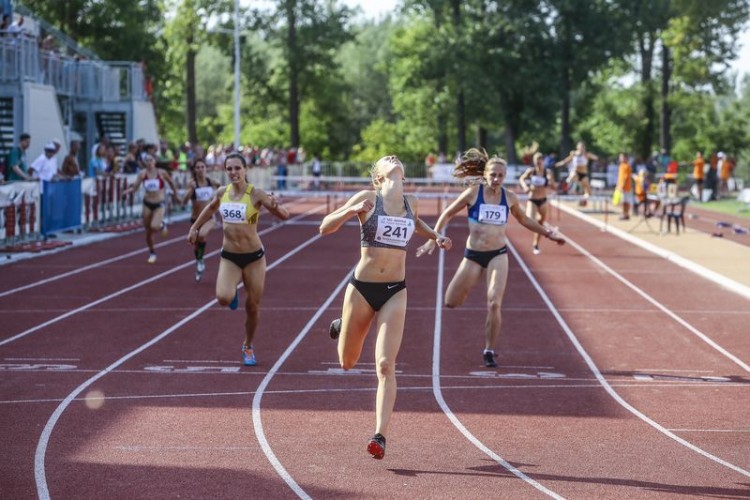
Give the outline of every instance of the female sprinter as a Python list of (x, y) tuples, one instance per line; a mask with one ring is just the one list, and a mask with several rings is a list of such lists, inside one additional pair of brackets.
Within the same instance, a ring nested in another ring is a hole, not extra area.
[(386, 436), (396, 397), (396, 359), (402, 340), (407, 300), (405, 276), (406, 248), (414, 232), (433, 240), (438, 247), (450, 249), (451, 241), (433, 230), (417, 216), (417, 198), (403, 193), (404, 166), (396, 156), (386, 156), (377, 161), (371, 170), (374, 189), (361, 191), (353, 196), (340, 208), (325, 217), (320, 226), (320, 233), (324, 235), (335, 232), (352, 217), (357, 216), (361, 226), (361, 244), (360, 259), (345, 292), (342, 317), (331, 324), (330, 333), (333, 338), (338, 338), (338, 351), (340, 364), (345, 371), (353, 368), (359, 360), (365, 339), (374, 320), (376, 321), (377, 337), (375, 349), (375, 360), (378, 382), (376, 397), (376, 413), (375, 434), (368, 443), (367, 450), (375, 459), (384, 458)]
[[(549, 188), (554, 189), (554, 181), (551, 169), (545, 169), (543, 165), (543, 155), (538, 152), (533, 155), (533, 166), (528, 169), (519, 177), (518, 182), (523, 192), (528, 193), (528, 198), (526, 206), (526, 214), (538, 222), (539, 224), (544, 225), (548, 216), (548, 209), (547, 192)], [(535, 232), (533, 236), (533, 252), (536, 256), (540, 254), (539, 243), (541, 235)]]
[(247, 293), (245, 305), (246, 315), (244, 342), (242, 348), (243, 363), (248, 366), (254, 366), (256, 362), (253, 341), (259, 317), (259, 307), (263, 292), (266, 267), (265, 252), (257, 231), (257, 225), (261, 206), (280, 219), (285, 220), (289, 218), (289, 212), (272, 196), (248, 183), (246, 179), (247, 170), (245, 158), (238, 152), (228, 154), (223, 164), (231, 184), (217, 190), (212, 200), (205, 206), (189, 230), (188, 241), (189, 245), (195, 245), (204, 225), (210, 221), (218, 209), (223, 221), (223, 241), (216, 286), (216, 298), (221, 305), (236, 309), (239, 302), (237, 283), (242, 282)]
[(143, 184), (145, 191), (143, 200), (142, 219), (146, 234), (146, 241), (150, 252), (147, 262), (153, 265), (156, 261), (156, 255), (153, 242), (153, 233), (162, 230), (162, 236), (167, 236), (167, 228), (164, 222), (165, 202), (165, 184), (169, 184), (172, 190), (172, 195), (176, 198), (176, 188), (170, 176), (162, 170), (156, 168), (156, 160), (152, 155), (148, 155), (144, 158), (145, 168), (138, 173), (133, 185), (124, 190), (122, 194), (123, 198), (135, 191)]
[[(211, 201), (215, 191), (220, 187), (220, 184), (206, 175), (207, 169), (207, 165), (205, 160), (201, 158), (194, 161), (192, 171), (193, 177), (189, 184), (188, 188), (182, 201), (183, 206), (190, 200), (192, 201), (191, 223), (195, 223), (198, 217), (207, 204)], [(194, 247), (194, 253), (196, 260), (196, 269), (195, 280), (200, 281), (205, 270), (204, 257), (208, 233), (215, 227), (215, 218), (212, 217), (202, 225), (198, 233)]]
[[(469, 233), (463, 258), (446, 291), (445, 305), (450, 308), (458, 307), (464, 302), (471, 289), (482, 276), (486, 274), (487, 298), (487, 316), (485, 324), (485, 347), (483, 353), (484, 363), (488, 368), (497, 366), (494, 349), (500, 333), (501, 323), (501, 307), (508, 276), (508, 260), (505, 234), (509, 211), (521, 225), (560, 244), (566, 241), (551, 228), (546, 228), (525, 214), (521, 208), (516, 194), (502, 187), (506, 174), (506, 162), (496, 155), (489, 159), (485, 150), (472, 148), (462, 155), (462, 161), (455, 167), (454, 176), (459, 178), (474, 177), (483, 179), (480, 183), (466, 189), (440, 216), (435, 226), (437, 232), (442, 231), (451, 219), (463, 209), (468, 207)], [(436, 246), (429, 241), (417, 249), (417, 257), (426, 253), (431, 254)]]
[(588, 165), (590, 160), (597, 161), (598, 157), (591, 153), (587, 152), (586, 147), (584, 142), (578, 142), (575, 150), (570, 152), (568, 156), (555, 164), (556, 167), (560, 167), (570, 163), (570, 172), (566, 182), (570, 185), (576, 180), (580, 184), (584, 192), (584, 197), (579, 203), (580, 206), (586, 206), (588, 200), (591, 195), (591, 189), (589, 181), (589, 170)]

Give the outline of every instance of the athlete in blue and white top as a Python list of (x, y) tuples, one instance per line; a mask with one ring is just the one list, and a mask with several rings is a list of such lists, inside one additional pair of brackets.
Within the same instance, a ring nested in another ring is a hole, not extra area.
[[(513, 215), (518, 222), (526, 228), (561, 244), (566, 241), (554, 230), (541, 225), (526, 215), (520, 205), (516, 194), (502, 187), (506, 174), (506, 163), (502, 158), (495, 156), (489, 158), (484, 150), (473, 148), (463, 154), (462, 160), (454, 169), (454, 176), (461, 178), (471, 177), (481, 179), (479, 183), (468, 188), (444, 210), (435, 226), (436, 232), (441, 232), (452, 218), (464, 209), (468, 209), (469, 231), (464, 257), (449, 285), (445, 297), (446, 306), (452, 308), (460, 306), (465, 300), (473, 287), (486, 272), (487, 282), (488, 311), (485, 326), (485, 337), (484, 362), (487, 367), (496, 367), (494, 349), (500, 333), (501, 319), (501, 305), (508, 277), (508, 262), (506, 242), (506, 228), (509, 214)], [(429, 241), (417, 249), (417, 257), (426, 253), (431, 254), (434, 250), (434, 244)]]
[(416, 197), (403, 193), (404, 167), (396, 156), (386, 156), (377, 161), (371, 171), (374, 190), (364, 190), (354, 195), (341, 207), (325, 217), (320, 226), (320, 234), (334, 233), (355, 215), (361, 224), (361, 242), (360, 259), (345, 292), (342, 317), (333, 321), (329, 330), (332, 337), (338, 339), (338, 353), (342, 369), (349, 370), (357, 364), (368, 332), (373, 321), (377, 317), (378, 338), (375, 344), (376, 367), (379, 381), (376, 397), (376, 415), (375, 436), (368, 442), (367, 450), (376, 459), (384, 458), (385, 440), (396, 397), (396, 360), (403, 334), (407, 297), (405, 278), (406, 248), (414, 233), (432, 239), (438, 247), (450, 249), (451, 240), (438, 234), (419, 218)]
[[(182, 200), (183, 206), (190, 200), (192, 201), (191, 218), (191, 224), (195, 222), (202, 211), (205, 207), (213, 198), (215, 192), (221, 187), (220, 183), (207, 176), (207, 165), (205, 159), (199, 158), (194, 161), (192, 167), (192, 177), (187, 190)], [(193, 249), (196, 261), (196, 272), (195, 277), (196, 281), (200, 281), (205, 270), (205, 266), (204, 257), (208, 235), (215, 225), (215, 218), (211, 218), (200, 227)]]

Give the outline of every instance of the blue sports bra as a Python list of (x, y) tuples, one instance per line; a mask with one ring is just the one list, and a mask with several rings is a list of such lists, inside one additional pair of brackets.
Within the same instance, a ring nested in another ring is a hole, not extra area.
[(483, 193), (484, 185), (480, 185), (478, 192), (477, 199), (474, 204), (468, 207), (468, 219), (473, 222), (496, 225), (506, 225), (508, 216), (508, 208), (505, 189), (501, 187), (501, 201), (497, 204), (489, 204), (485, 203)]

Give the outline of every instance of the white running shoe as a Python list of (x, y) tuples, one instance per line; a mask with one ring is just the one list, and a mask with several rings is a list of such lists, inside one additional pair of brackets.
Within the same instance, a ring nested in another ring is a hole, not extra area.
[(540, 248), (538, 246), (534, 245), (533, 248), (533, 254), (535, 255), (539, 255), (541, 252)]
[(198, 282), (201, 280), (203, 272), (205, 271), (205, 264), (203, 260), (202, 259), (197, 261), (196, 266), (195, 280)]
[(156, 263), (157, 257), (155, 253), (151, 253), (148, 258), (147, 262), (150, 264), (152, 264)]

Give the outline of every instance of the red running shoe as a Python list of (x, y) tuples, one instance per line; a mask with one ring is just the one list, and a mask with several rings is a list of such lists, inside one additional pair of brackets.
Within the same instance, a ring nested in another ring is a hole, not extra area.
[(381, 434), (377, 432), (370, 440), (367, 447), (367, 451), (371, 454), (372, 458), (380, 460), (384, 458), (386, 442), (386, 438)]

